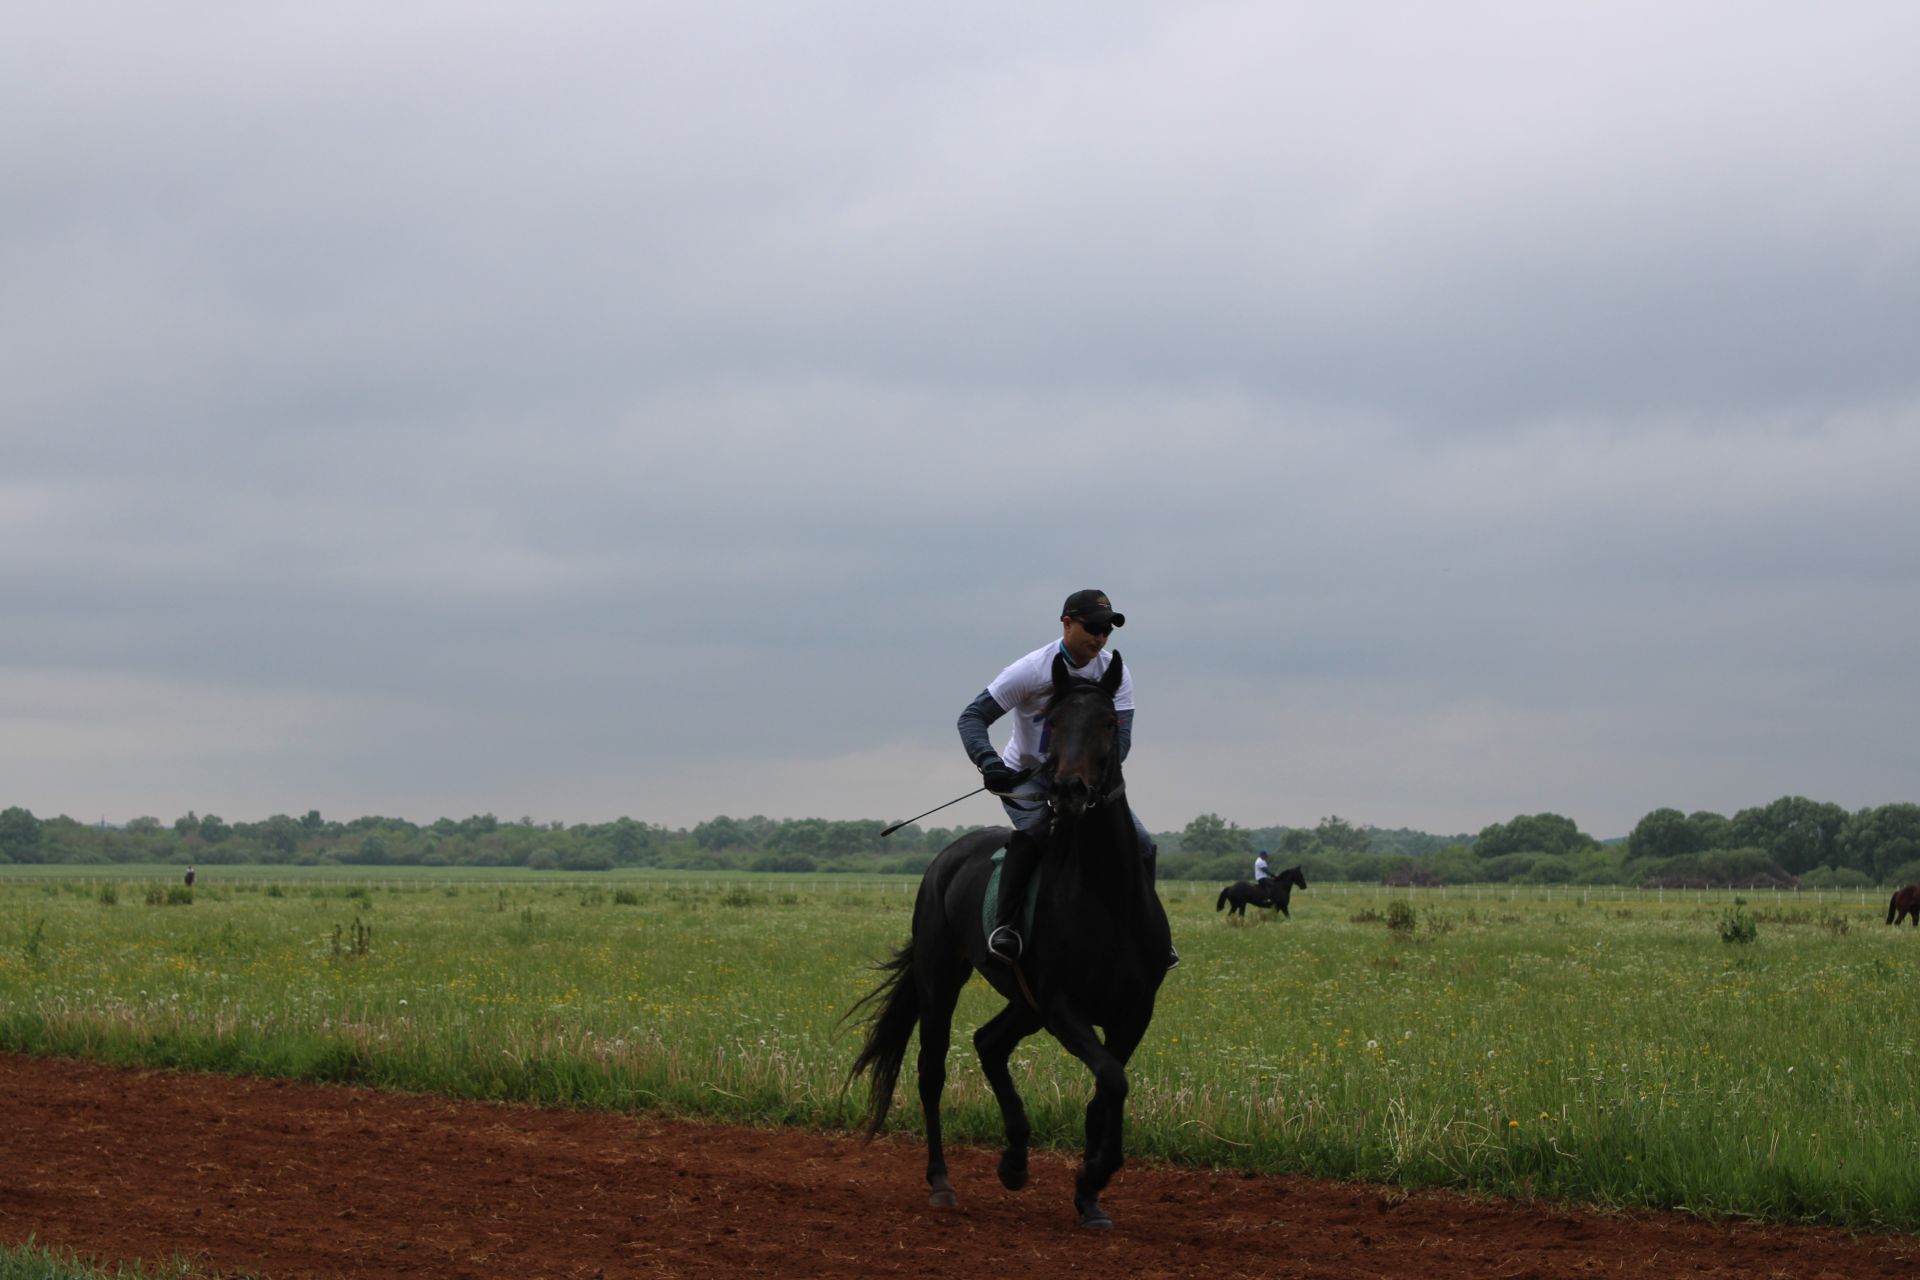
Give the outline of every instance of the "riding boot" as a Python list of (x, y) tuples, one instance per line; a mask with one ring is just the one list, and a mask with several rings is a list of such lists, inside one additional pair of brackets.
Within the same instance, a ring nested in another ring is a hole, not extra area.
[(1001, 873), (995, 925), (987, 940), (988, 951), (1007, 962), (1018, 961), (1024, 950), (1024, 940), (1017, 927), (1033, 872), (1039, 862), (1042, 849), (1041, 839), (1028, 832), (1015, 830), (1008, 842)]

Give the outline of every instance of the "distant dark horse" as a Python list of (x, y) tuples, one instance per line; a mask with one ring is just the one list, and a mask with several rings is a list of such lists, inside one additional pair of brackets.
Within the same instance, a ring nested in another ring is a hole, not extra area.
[(1008, 1003), (972, 1037), (975, 1050), (1002, 1112), (1007, 1144), (997, 1168), (1002, 1185), (1015, 1191), (1027, 1183), (1030, 1123), (1007, 1066), (1014, 1047), (1043, 1028), (1092, 1071), (1096, 1085), (1086, 1112), (1085, 1149), (1073, 1196), (1083, 1228), (1112, 1226), (1097, 1197), (1123, 1163), (1122, 1118), (1128, 1087), (1125, 1066), (1147, 1030), (1171, 949), (1169, 927), (1135, 834), (1121, 776), (1114, 697), (1123, 673), (1118, 652), (1099, 683), (1072, 678), (1056, 656), (1047, 719), (1054, 760), (1049, 799), (1052, 813), (1033, 924), (1019, 970), (987, 952), (981, 913), (993, 852), (1007, 842), (1009, 828), (990, 828), (961, 837), (936, 856), (923, 877), (913, 911), (911, 939), (881, 967), (888, 976), (848, 1014), (865, 1009), (868, 1032), (848, 1078), (870, 1075), (869, 1136), (883, 1127), (910, 1036), (919, 1025), (918, 1087), (928, 1139), (930, 1203), (940, 1208), (958, 1205), (943, 1156), (940, 1108), (955, 1005), (975, 968)]
[(1244, 918), (1246, 906), (1250, 904), (1262, 908), (1275, 908), (1290, 919), (1289, 901), (1293, 888), (1307, 889), (1307, 884), (1300, 866), (1296, 866), (1255, 883), (1243, 881), (1236, 882), (1223, 889), (1216, 902), (1216, 912), (1231, 905), (1229, 917), (1237, 915)]
[(1920, 928), (1920, 885), (1908, 885), (1898, 890), (1892, 895), (1886, 920), (1888, 925), (1897, 925), (1905, 922), (1908, 916), (1912, 916), (1914, 925)]

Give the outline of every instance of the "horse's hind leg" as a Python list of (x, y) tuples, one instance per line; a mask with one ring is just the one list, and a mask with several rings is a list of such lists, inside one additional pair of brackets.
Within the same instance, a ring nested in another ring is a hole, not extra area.
[(922, 989), (923, 1005), (919, 1028), (918, 1087), (927, 1134), (928, 1152), (927, 1180), (930, 1188), (929, 1205), (940, 1208), (956, 1208), (958, 1200), (950, 1181), (944, 1156), (940, 1107), (946, 1076), (946, 1059), (950, 1045), (952, 1019), (960, 988), (969, 974), (963, 969), (957, 977), (947, 972), (932, 974)]
[(976, 1032), (974, 1044), (984, 1072), (1002, 1112), (1006, 1143), (998, 1168), (1000, 1180), (1008, 1190), (1020, 1190), (1027, 1182), (1030, 1124), (1023, 1103), (1013, 1083), (1008, 1065), (1012, 1051), (1021, 1040), (1041, 1028), (1040, 1018), (1024, 1005), (1010, 1004)]

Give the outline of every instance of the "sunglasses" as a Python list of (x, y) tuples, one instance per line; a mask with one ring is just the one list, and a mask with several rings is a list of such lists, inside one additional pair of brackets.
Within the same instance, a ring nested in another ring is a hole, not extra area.
[(1090, 634), (1098, 636), (1105, 636), (1111, 634), (1113, 626), (1110, 620), (1099, 624), (1092, 624), (1077, 615), (1068, 615), (1085, 630)]

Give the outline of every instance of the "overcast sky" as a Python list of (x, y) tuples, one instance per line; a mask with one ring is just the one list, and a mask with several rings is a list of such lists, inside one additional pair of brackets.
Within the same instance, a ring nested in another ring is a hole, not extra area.
[[(1908, 3), (1024, 4), (97, 4), (10, 5), (0, 68), (0, 802), (83, 819), (293, 813), (695, 823), (715, 814), (903, 818), (978, 785), (953, 721), (1004, 664), (1056, 636), (1063, 596), (1096, 585), (1129, 617), (1115, 639), (1138, 681), (1130, 794), (1155, 830), (1210, 811), (1246, 826), (1348, 820), (1453, 833), (1548, 809), (1611, 837), (1657, 806), (1730, 812), (1793, 792), (1854, 807), (1920, 798), (1920, 166), (1920, 7)], [(998, 806), (976, 798), (933, 821), (994, 821)]]

